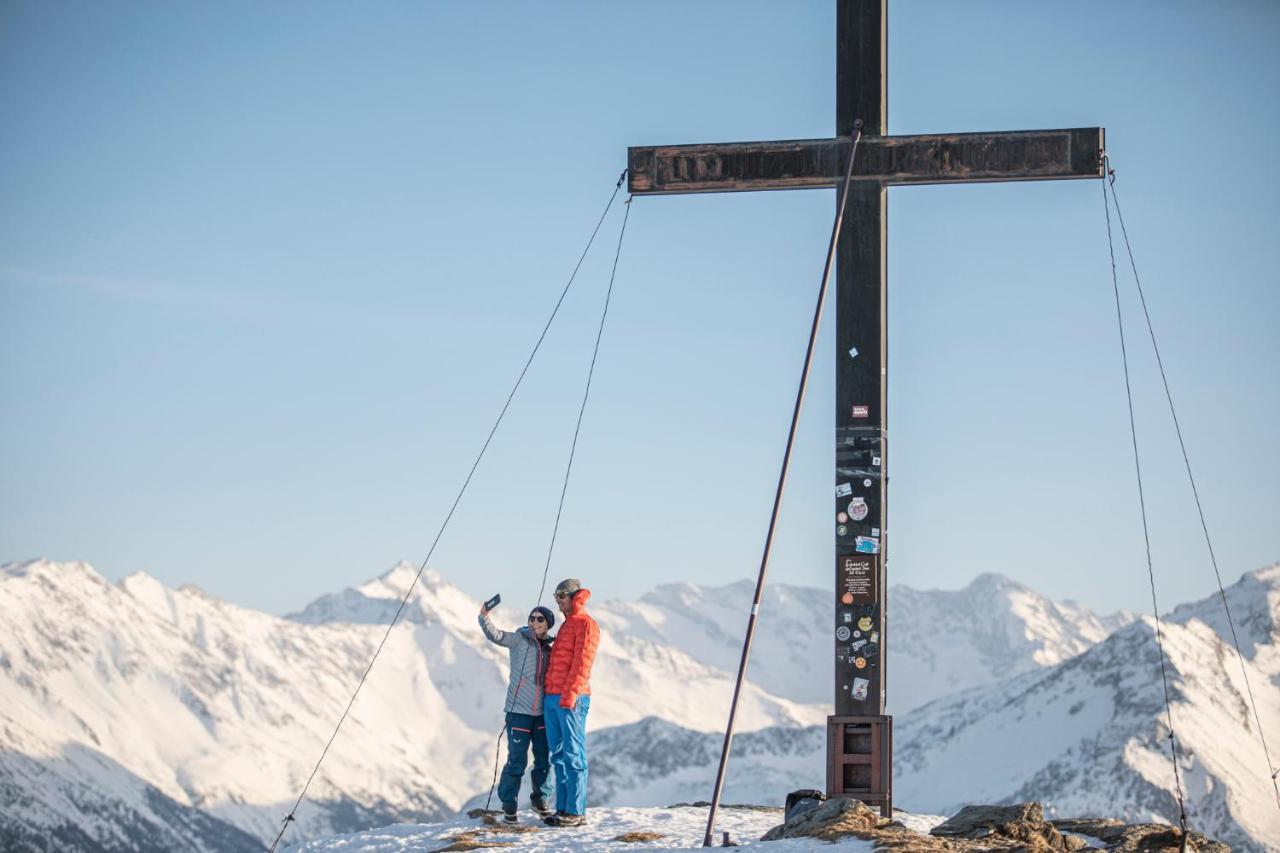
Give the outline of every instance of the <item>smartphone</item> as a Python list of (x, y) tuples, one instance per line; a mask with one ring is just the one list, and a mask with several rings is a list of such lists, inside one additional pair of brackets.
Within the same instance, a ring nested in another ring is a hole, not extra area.
[(501, 595), (496, 593), (493, 597), (485, 602), (485, 608), (487, 611), (491, 611), (498, 606), (501, 601)]

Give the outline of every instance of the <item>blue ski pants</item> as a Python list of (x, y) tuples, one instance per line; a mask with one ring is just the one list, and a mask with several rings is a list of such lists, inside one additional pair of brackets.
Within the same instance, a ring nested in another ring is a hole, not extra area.
[(531, 773), (532, 795), (547, 800), (553, 790), (548, 781), (550, 767), (547, 732), (543, 717), (507, 712), (506, 719), (508, 756), (502, 774), (498, 789), (498, 797), (505, 810), (516, 810), (521, 782), (526, 768), (529, 749), (532, 745), (534, 761)]
[(590, 703), (590, 696), (579, 696), (573, 709), (560, 708), (560, 694), (544, 696), (544, 709), (547, 737), (555, 773), (556, 809), (573, 815), (585, 815), (587, 799), (588, 765), (586, 751), (586, 720)]

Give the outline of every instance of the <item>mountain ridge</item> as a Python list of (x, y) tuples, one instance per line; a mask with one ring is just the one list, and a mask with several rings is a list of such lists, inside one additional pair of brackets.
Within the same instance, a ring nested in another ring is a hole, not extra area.
[[(67, 818), (75, 831), (110, 839), (112, 807), (131, 809), (137, 826), (171, 817), (209, 850), (236, 849), (230, 838), (273, 836), (378, 642), (417, 568), (404, 562), (355, 587), (320, 597), (287, 618), (245, 609), (187, 584), (175, 589), (142, 572), (111, 585), (87, 563), (38, 560), (0, 566), (0, 617), (15, 628), (0, 640), (0, 787), (31, 788), (50, 802), (62, 802), (83, 778), (104, 779), (95, 807)], [(443, 816), (489, 785), (506, 663), (502, 651), (484, 641), (475, 623), (477, 603), (433, 569), (427, 569), (299, 815), (297, 838)], [(659, 586), (635, 602), (592, 600), (607, 637), (594, 677), (593, 738), (617, 741), (618, 758), (602, 758), (592, 780), (623, 797), (635, 793), (621, 782), (626, 728), (652, 717), (704, 741), (722, 727), (752, 585), (746, 581), (712, 588), (683, 584)], [(1003, 576), (990, 575), (960, 591), (921, 591), (890, 587), (891, 616), (899, 641), (914, 634), (925, 646), (894, 661), (896, 679), (912, 665), (919, 680), (933, 682), (957, 653), (976, 660), (960, 690), (973, 689), (1007, 674), (1048, 672), (1129, 614), (1101, 618), (1074, 604), (1055, 603)], [(831, 646), (825, 616), (829, 593), (781, 584), (768, 590), (740, 721), (742, 744), (761, 744), (741, 767), (776, 781), (806, 778), (823, 763), (798, 747), (774, 755), (753, 732), (793, 732), (799, 743), (815, 737), (830, 705), (787, 694), (788, 686), (814, 680), (829, 690)], [(948, 633), (966, 624), (977, 603), (958, 606), (967, 592), (985, 602), (990, 630), (962, 637)], [(1241, 602), (1242, 629), (1256, 631), (1246, 589)], [(0, 811), (0, 832), (33, 829)], [(923, 707), (938, 699), (945, 683), (922, 687)], [(63, 810), (35, 811), (65, 832)], [(697, 766), (681, 771), (690, 790), (700, 785)], [(940, 633), (919, 624), (919, 619), (941, 620)], [(108, 794), (114, 777), (119, 803)]]

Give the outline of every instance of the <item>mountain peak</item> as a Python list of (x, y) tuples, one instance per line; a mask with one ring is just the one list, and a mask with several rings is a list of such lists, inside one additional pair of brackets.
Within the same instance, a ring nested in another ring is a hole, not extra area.
[(993, 572), (985, 572), (977, 575), (960, 591), (964, 592), (984, 594), (996, 592), (1003, 592), (1011, 590), (1020, 592), (1031, 591), (1030, 588), (1004, 574)]
[(429, 568), (423, 568), (419, 577), (419, 566), (402, 559), (381, 575), (357, 587), (360, 592), (377, 597), (391, 597), (402, 598), (417, 578), (415, 593), (451, 585), (439, 573)]
[(87, 562), (81, 561), (57, 562), (42, 556), (31, 560), (10, 562), (0, 566), (0, 570), (12, 577), (42, 576), (54, 578), (80, 577), (105, 584), (105, 579)]

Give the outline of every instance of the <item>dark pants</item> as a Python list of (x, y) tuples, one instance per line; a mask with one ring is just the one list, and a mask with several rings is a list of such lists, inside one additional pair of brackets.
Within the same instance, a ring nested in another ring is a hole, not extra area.
[(498, 789), (498, 798), (507, 812), (516, 809), (521, 781), (527, 765), (529, 747), (532, 746), (534, 760), (531, 778), (533, 789), (532, 795), (546, 801), (552, 793), (552, 788), (548, 781), (550, 766), (547, 736), (543, 717), (507, 712), (506, 719), (508, 756)]

